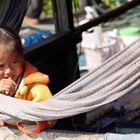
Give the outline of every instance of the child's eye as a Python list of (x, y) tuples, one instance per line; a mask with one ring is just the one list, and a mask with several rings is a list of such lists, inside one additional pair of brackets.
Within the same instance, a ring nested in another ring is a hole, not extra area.
[(12, 64), (16, 64), (18, 61), (15, 60), (10, 63)]
[(3, 68), (4, 66), (4, 64), (0, 64), (0, 68)]

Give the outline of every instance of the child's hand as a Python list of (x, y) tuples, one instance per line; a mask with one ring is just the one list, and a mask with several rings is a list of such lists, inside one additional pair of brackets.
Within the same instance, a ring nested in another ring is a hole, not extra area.
[(6, 124), (2, 121), (0, 121), (0, 127), (6, 126), (4, 125)]
[(0, 82), (0, 93), (10, 96), (13, 96), (17, 88), (17, 84), (10, 78), (6, 79), (1, 79)]

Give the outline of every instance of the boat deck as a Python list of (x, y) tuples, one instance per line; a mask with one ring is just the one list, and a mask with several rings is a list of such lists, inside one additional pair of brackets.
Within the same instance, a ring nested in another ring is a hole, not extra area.
[(13, 128), (3, 127), (1, 127), (0, 130), (0, 140), (103, 140), (104, 135), (102, 134), (94, 134), (90, 133), (76, 132), (70, 131), (54, 130), (47, 130), (42, 132), (38, 134), (29, 136), (24, 134), (18, 130)]

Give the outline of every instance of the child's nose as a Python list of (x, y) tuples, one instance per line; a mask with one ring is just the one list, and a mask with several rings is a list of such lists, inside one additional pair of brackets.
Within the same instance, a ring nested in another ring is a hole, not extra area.
[(4, 73), (6, 76), (10, 76), (10, 75), (12, 72), (12, 68), (9, 66), (8, 65), (5, 69)]

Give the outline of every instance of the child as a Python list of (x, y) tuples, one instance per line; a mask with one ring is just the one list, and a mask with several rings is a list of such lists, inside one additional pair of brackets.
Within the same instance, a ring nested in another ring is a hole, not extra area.
[[(38, 71), (38, 70), (24, 59), (23, 54), (22, 46), (20, 38), (11, 28), (7, 27), (0, 27), (0, 93), (3, 94), (21, 99), (27, 100), (35, 102), (39, 102), (48, 99), (52, 97), (52, 95), (47, 85), (49, 82), (48, 76), (39, 72)], [(28, 134), (33, 134), (37, 133), (46, 128), (51, 127), (55, 124), (55, 121), (44, 121), (36, 122), (38, 127), (34, 130), (29, 130), (25, 128), (24, 127), (21, 123), (16, 123), (16, 124), (4, 122), (0, 121), (0, 126), (11, 125), (16, 125), (19, 129)], [(22, 123), (29, 122), (27, 121), (23, 121)]]

